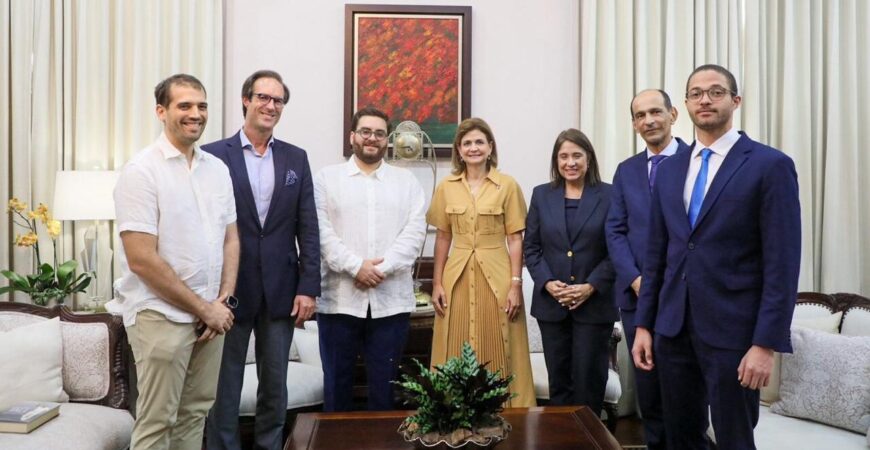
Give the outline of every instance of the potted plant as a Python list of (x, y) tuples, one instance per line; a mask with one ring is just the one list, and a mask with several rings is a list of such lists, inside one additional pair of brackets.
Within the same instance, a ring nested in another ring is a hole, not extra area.
[(490, 448), (505, 438), (512, 427), (498, 414), (503, 410), (503, 405), (511, 396), (508, 387), (514, 376), (502, 377), (501, 371), (491, 372), (484, 367), (489, 363), (480, 364), (470, 344), (466, 342), (462, 347), (460, 356), (449, 359), (446, 363), (430, 370), (415, 360), (417, 372), (407, 371), (397, 383), (402, 389), (406, 404), (411, 404), (417, 407), (416, 413), (404, 420), (398, 430), (408, 442), (414, 443), (417, 448), (457, 448), (467, 446), (478, 448)]
[[(25, 234), (17, 234), (13, 243), (20, 247), (32, 247), (36, 258), (36, 272), (30, 275), (21, 275), (9, 270), (0, 271), (3, 276), (9, 279), (9, 286), (0, 287), (0, 294), (16, 291), (28, 294), (34, 304), (44, 306), (54, 300), (60, 305), (68, 295), (84, 291), (91, 282), (92, 274), (87, 272), (76, 275), (77, 262), (72, 259), (58, 265), (56, 241), (61, 231), (61, 223), (57, 220), (53, 219), (47, 207), (42, 203), (32, 211), (27, 211), (27, 204), (13, 197), (8, 203), (7, 212), (12, 215), (13, 222), (27, 230)], [(43, 224), (51, 240), (53, 251), (53, 264), (43, 263), (41, 258), (37, 228), (37, 221)]]

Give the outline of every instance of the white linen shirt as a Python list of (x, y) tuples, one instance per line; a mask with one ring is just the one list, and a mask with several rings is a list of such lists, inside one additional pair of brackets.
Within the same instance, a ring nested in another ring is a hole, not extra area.
[[(414, 311), (413, 270), (416, 259), (419, 255), (427, 229), (425, 218), (425, 200), (423, 190), (415, 176), (409, 170), (383, 163), (368, 176), (361, 171), (353, 155), (347, 162), (323, 168), (314, 178), (314, 193), (319, 223), (321, 256), (322, 295), (317, 302), (317, 312), (329, 314), (346, 314), (365, 319), (371, 307), (371, 318), (380, 318)], [(385, 261), (377, 266), (385, 275), (385, 279), (376, 287), (362, 290), (355, 287), (354, 280), (364, 260), (383, 257)]]
[[(116, 217), (119, 233), (132, 230), (157, 236), (157, 252), (187, 286), (199, 296), (209, 302), (216, 300), (219, 291), (223, 261), (223, 247), (227, 226), (236, 221), (236, 212), (231, 180), (227, 166), (219, 159), (195, 146), (193, 159), (189, 166), (184, 155), (170, 143), (164, 133), (157, 141), (133, 156), (123, 168), (114, 191)], [(122, 246), (120, 254), (121, 278), (115, 283), (116, 309), (122, 313), (125, 326), (134, 326), (137, 312), (147, 309), (157, 311), (173, 322), (191, 323), (197, 320), (195, 316), (161, 299), (130, 269)]]

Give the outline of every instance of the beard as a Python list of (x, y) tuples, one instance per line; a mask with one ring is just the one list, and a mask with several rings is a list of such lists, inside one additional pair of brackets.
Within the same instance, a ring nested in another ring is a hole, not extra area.
[(382, 160), (387, 150), (387, 143), (385, 139), (382, 145), (378, 146), (378, 151), (374, 154), (365, 152), (364, 145), (353, 141), (352, 147), (355, 157), (366, 164), (374, 164)]

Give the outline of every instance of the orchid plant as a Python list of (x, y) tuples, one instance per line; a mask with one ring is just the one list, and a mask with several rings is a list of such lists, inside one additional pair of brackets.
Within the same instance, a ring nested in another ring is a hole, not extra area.
[[(9, 280), (9, 286), (0, 287), (0, 294), (17, 291), (28, 294), (34, 304), (45, 306), (53, 300), (60, 304), (71, 294), (84, 292), (95, 275), (89, 271), (76, 275), (77, 262), (71, 259), (58, 265), (56, 241), (61, 232), (61, 223), (53, 218), (46, 205), (41, 203), (32, 211), (27, 211), (27, 204), (13, 197), (8, 203), (7, 211), (12, 217), (13, 223), (25, 229), (25, 233), (16, 235), (13, 242), (18, 247), (32, 247), (36, 260), (36, 272), (29, 275), (21, 275), (10, 270), (4, 270), (0, 273)], [(42, 263), (37, 228), (38, 222), (43, 224), (52, 244), (53, 264)]]

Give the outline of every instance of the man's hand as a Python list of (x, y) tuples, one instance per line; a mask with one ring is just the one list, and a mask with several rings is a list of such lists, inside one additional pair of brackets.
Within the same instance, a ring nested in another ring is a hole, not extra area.
[(641, 286), (641, 276), (637, 276), (633, 282), (631, 283), (631, 287), (634, 291), (635, 295), (639, 297), (639, 293)]
[(515, 321), (519, 311), (523, 306), (523, 295), (521, 285), (514, 283), (512, 283), (507, 296), (507, 304), (505, 310), (510, 321)]
[(364, 260), (360, 268), (355, 277), (355, 280), (358, 285), (362, 285), (370, 287), (375, 287), (383, 281), (385, 277), (382, 271), (375, 266), (383, 262), (384, 258), (376, 258)]
[(290, 315), (296, 318), (295, 324), (298, 326), (301, 325), (312, 317), (316, 308), (315, 300), (311, 296), (303, 295), (296, 295), (294, 299), (294, 305)]
[(773, 365), (774, 357), (774, 351), (771, 349), (753, 345), (747, 352), (740, 362), (738, 369), (738, 380), (742, 387), (755, 390), (768, 385), (769, 380)]
[(446, 310), (448, 306), (446, 298), (446, 294), (441, 284), (433, 282), (433, 290), (431, 300), (431, 302), (437, 313), (440, 317), (444, 317)]
[(631, 350), (635, 366), (640, 369), (647, 371), (654, 369), (652, 343), (652, 337), (649, 331), (643, 327), (637, 327), (633, 348)]
[(225, 304), (229, 294), (223, 294), (211, 303), (205, 303), (199, 317), (200, 327), (205, 326), (196, 342), (201, 342), (211, 340), (219, 334), (224, 334), (232, 327), (234, 318), (232, 311)]

